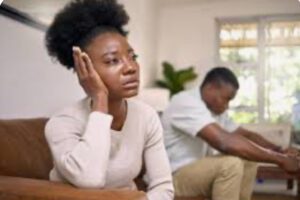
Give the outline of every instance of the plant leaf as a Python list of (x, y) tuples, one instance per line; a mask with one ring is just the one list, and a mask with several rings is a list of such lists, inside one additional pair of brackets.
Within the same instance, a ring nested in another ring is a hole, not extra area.
[(178, 82), (182, 85), (183, 85), (187, 82), (194, 80), (196, 77), (197, 79), (197, 75), (194, 71), (194, 68), (193, 67), (189, 67), (189, 68), (178, 71)]
[(169, 89), (170, 87), (166, 82), (161, 80), (157, 80), (155, 83), (156, 85), (160, 87)]
[(163, 76), (164, 80), (158, 80), (154, 83), (160, 87), (166, 88), (170, 90), (170, 94), (171, 96), (183, 90), (184, 90), (184, 84), (189, 81), (194, 80), (197, 76), (197, 75), (194, 71), (194, 67), (192, 66), (185, 69), (178, 70), (176, 71), (171, 63), (165, 61), (165, 62), (162, 63), (163, 69)]

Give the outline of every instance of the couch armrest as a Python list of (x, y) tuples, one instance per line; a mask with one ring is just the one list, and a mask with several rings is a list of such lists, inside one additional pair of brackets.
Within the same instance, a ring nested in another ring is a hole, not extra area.
[(7, 200), (20, 200), (18, 199), (27, 200), (90, 200), (137, 200), (141, 199), (145, 197), (145, 193), (140, 191), (124, 190), (119, 190), (115, 189), (109, 190), (85, 189), (79, 189), (71, 186), (71, 185), (43, 180), (32, 179), (15, 177), (0, 176), (0, 200), (4, 199)]

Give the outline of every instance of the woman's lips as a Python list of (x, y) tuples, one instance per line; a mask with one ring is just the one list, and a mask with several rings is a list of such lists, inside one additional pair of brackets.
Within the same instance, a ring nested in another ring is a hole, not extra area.
[(128, 89), (134, 89), (138, 87), (139, 85), (139, 81), (135, 80), (137, 81), (131, 81), (124, 84), (123, 83), (123, 88)]

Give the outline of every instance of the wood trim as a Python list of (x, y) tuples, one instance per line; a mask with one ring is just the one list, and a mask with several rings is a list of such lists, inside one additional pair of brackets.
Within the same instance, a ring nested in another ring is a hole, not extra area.
[(48, 26), (26, 14), (4, 3), (2, 3), (0, 7), (0, 15), (3, 15), (14, 20), (24, 24), (26, 25), (42, 31), (46, 31), (48, 27)]
[(291, 184), (291, 180), (296, 180), (297, 182), (297, 196), (300, 197), (300, 176), (298, 175), (294, 175), (286, 173), (285, 171), (280, 168), (276, 166), (259, 166), (258, 169), (256, 178), (259, 179), (272, 179), (287, 180), (287, 187), (288, 189), (294, 185)]

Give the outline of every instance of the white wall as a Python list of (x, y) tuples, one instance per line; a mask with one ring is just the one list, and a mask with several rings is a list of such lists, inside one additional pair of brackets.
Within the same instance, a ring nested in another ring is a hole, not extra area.
[(84, 94), (77, 82), (77, 78), (72, 72), (65, 69), (57, 64), (52, 63), (48, 55), (44, 46), (44, 32), (32, 28), (0, 15), (0, 59), (1, 63), (0, 72), (0, 118), (23, 118), (44, 116), (48, 116), (59, 109), (72, 102), (84, 96)]
[[(294, 13), (300, 13), (300, 3), (296, 0), (201, 0), (190, 0), (186, 2), (180, 0), (173, 4), (162, 2), (160, 6), (160, 10), (157, 60), (158, 64), (165, 60), (170, 61), (179, 68), (193, 65), (197, 67), (197, 71), (203, 76), (207, 70), (215, 65), (216, 39), (216, 28), (215, 19), (221, 17), (236, 17), (245, 16), (268, 15)], [(192, 85), (198, 84), (199, 80), (193, 83)]]

